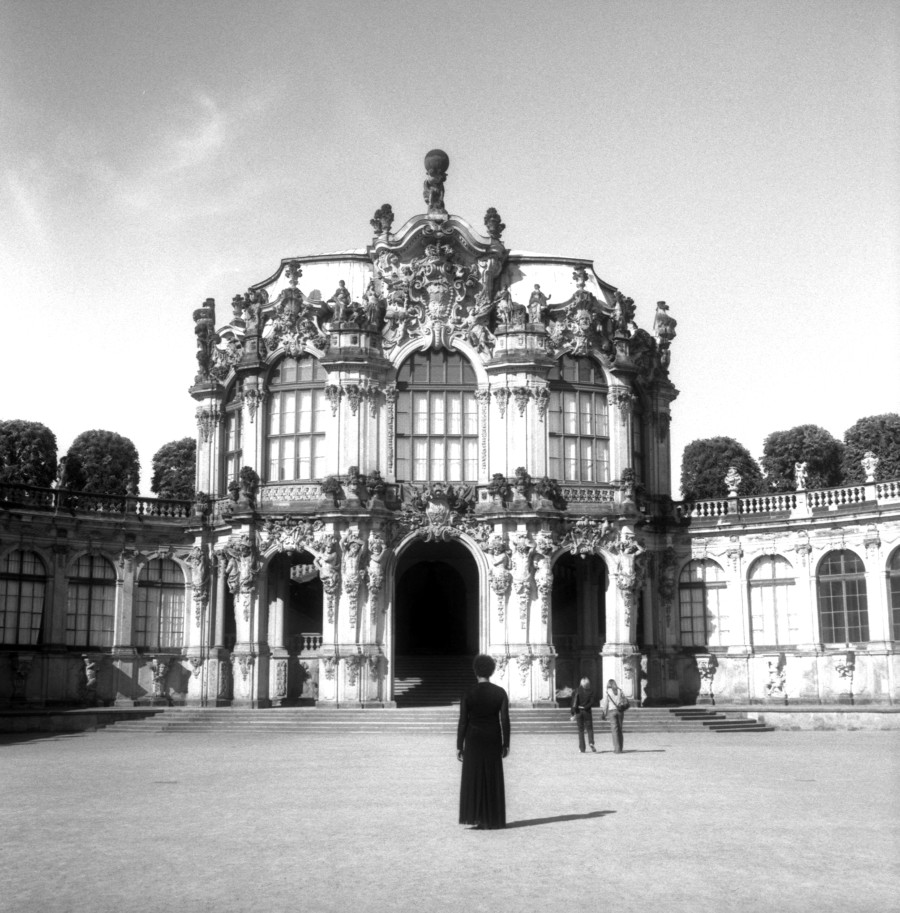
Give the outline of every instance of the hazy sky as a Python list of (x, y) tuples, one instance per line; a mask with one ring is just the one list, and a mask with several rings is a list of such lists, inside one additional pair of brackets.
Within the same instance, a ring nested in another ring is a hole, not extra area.
[(390, 201), (400, 223), (422, 210), (423, 155), (434, 146), (449, 152), (446, 207), (479, 227), (486, 207), (496, 206), (508, 226), (503, 239), (510, 248), (592, 258), (599, 275), (637, 301), (639, 324), (650, 329), (657, 300), (666, 300), (678, 324), (670, 375), (682, 394), (673, 405), (673, 473), (688, 441), (716, 435), (734, 436), (759, 457), (765, 434), (804, 423), (820, 424), (839, 437), (859, 417), (900, 409), (900, 7), (897, 2), (426, 2), (160, 2), (0, 0), (0, 312), (3, 316), (0, 417), (42, 421), (56, 433), (62, 454), (80, 431), (100, 427), (131, 437), (142, 456), (141, 494), (148, 494), (151, 457), (164, 442), (195, 434), (194, 402), (187, 393), (196, 369), (192, 311), (209, 296), (227, 317), (231, 297), (272, 274), (285, 256), (361, 247), (371, 239), (369, 220), (377, 206)]

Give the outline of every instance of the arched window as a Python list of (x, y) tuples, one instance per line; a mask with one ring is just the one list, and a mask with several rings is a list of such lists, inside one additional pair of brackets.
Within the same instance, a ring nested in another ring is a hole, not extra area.
[(457, 352), (414, 352), (401, 366), (397, 374), (396, 473), (398, 480), (422, 482), (476, 482), (478, 477), (478, 417), (475, 393), (477, 380), (471, 364)]
[(895, 551), (889, 566), (888, 579), (889, 591), (889, 595), (892, 617), (892, 636), (895, 641), (900, 641), (900, 549)]
[(78, 647), (107, 648), (113, 645), (115, 613), (116, 573), (109, 561), (103, 557), (86, 555), (79, 559), (69, 580), (67, 594), (66, 645)]
[(316, 358), (306, 355), (299, 358), (284, 358), (272, 374), (269, 384), (270, 394), (268, 405), (268, 435), (269, 481), (305, 480), (310, 481), (324, 478), (326, 474), (325, 434), (326, 400), (324, 389), (327, 375)]
[(550, 400), (547, 414), (549, 418), (549, 475), (559, 481), (604, 483), (609, 481), (609, 427), (606, 380), (601, 368), (588, 358), (578, 358), (563, 356), (549, 374)]
[(726, 585), (723, 570), (716, 562), (708, 559), (690, 561), (683, 569), (679, 578), (679, 600), (681, 644), (687, 647), (697, 647), (706, 646), (709, 642), (711, 634), (717, 631), (721, 640), (722, 599)]
[(867, 641), (869, 637), (867, 610), (867, 594), (864, 565), (858, 556), (848, 550), (828, 552), (819, 567), (817, 584), (820, 635), (822, 643), (846, 643)]
[(135, 646), (153, 650), (181, 649), (184, 639), (185, 581), (181, 568), (171, 559), (153, 558), (143, 567), (138, 581), (135, 620)]
[(755, 645), (783, 645), (797, 642), (797, 622), (793, 606), (794, 575), (792, 565), (782, 556), (765, 556), (753, 563), (748, 574), (753, 640)]
[(45, 567), (39, 556), (32, 552), (16, 550), (0, 559), (0, 645), (33, 646), (39, 643), (47, 574)]
[(241, 414), (242, 402), (239, 383), (234, 383), (230, 397), (225, 407), (224, 420), (224, 460), (222, 478), (222, 493), (226, 493), (228, 484), (239, 477), (239, 472), (242, 465), (242, 423)]

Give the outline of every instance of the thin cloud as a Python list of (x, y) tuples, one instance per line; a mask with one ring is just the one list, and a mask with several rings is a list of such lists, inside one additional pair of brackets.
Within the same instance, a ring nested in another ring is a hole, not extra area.
[(21, 227), (28, 233), (32, 241), (44, 247), (50, 247), (50, 240), (42, 210), (35, 199), (36, 195), (33, 188), (26, 183), (17, 172), (7, 169), (5, 173), (5, 181), (8, 194), (12, 202), (13, 210), (18, 216)]

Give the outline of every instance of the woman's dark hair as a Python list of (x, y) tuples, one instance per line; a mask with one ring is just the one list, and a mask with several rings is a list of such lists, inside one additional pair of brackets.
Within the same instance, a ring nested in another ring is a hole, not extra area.
[(607, 685), (608, 690), (610, 688), (617, 689), (617, 684), (615, 680), (613, 679), (609, 679)]
[(476, 677), (485, 678), (490, 678), (493, 674), (496, 668), (496, 664), (494, 660), (491, 656), (484, 654), (480, 654), (474, 659), (473, 667)]

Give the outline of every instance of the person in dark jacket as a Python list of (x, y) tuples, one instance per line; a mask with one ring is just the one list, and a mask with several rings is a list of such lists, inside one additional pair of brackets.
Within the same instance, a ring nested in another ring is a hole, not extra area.
[(592, 708), (594, 701), (594, 697), (589, 678), (583, 677), (578, 688), (573, 692), (571, 707), (571, 719), (577, 718), (579, 745), (580, 752), (585, 753), (585, 732), (587, 732), (587, 739), (592, 752), (596, 752), (592, 719)]
[(461, 777), (459, 823), (473, 825), (480, 829), (499, 829), (506, 827), (505, 789), (502, 759), (508, 755), (510, 746), (510, 725), (508, 696), (504, 689), (488, 681), (497, 667), (492, 657), (480, 653), (473, 662), (477, 684), (462, 697), (457, 735), (457, 758), (463, 764)]

